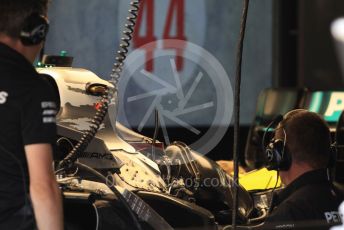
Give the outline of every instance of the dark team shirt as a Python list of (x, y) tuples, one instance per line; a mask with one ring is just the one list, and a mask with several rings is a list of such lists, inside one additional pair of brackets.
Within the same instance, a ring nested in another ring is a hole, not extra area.
[[(56, 126), (55, 122), (56, 106), (56, 99), (52, 92), (54, 92), (48, 82), (39, 75), (31, 64), (20, 54), (6, 45), (0, 43), (0, 225), (6, 221), (26, 204), (25, 194), (29, 193), (29, 181), (28, 170), (24, 147), (26, 145), (41, 143), (49, 143), (53, 144), (56, 138)], [(23, 177), (20, 167), (22, 167), (25, 179)]]
[(328, 179), (327, 174), (325, 169), (321, 169), (308, 172), (300, 176), (279, 193), (274, 195), (273, 200), (273, 208), (271, 213), (264, 224), (267, 226), (277, 226), (277, 228), (290, 227), (297, 227), (298, 224), (307, 224), (306, 221), (313, 221), (313, 223), (326, 224), (336, 224), (340, 223), (340, 217), (338, 212), (338, 208), (343, 199), (342, 193), (335, 189), (332, 184)]

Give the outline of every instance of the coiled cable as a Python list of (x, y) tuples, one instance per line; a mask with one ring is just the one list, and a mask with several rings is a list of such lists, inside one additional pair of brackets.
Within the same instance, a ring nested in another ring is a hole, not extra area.
[(128, 48), (130, 47), (130, 43), (133, 38), (134, 31), (136, 23), (136, 21), (138, 17), (138, 13), (140, 9), (140, 4), (141, 0), (135, 0), (130, 3), (129, 16), (125, 19), (127, 19), (127, 23), (125, 25), (125, 29), (123, 32), (123, 37), (121, 38), (121, 42), (119, 46), (119, 50), (117, 52), (116, 62), (114, 63), (112, 71), (111, 76), (110, 82), (114, 85), (115, 88), (114, 93), (117, 93), (118, 89), (117, 89), (119, 78), (120, 80), (120, 75), (123, 69), (123, 65), (129, 51)]
[(73, 148), (69, 154), (60, 162), (58, 167), (59, 169), (64, 168), (66, 169), (71, 167), (78, 158), (82, 152), (84, 152), (98, 131), (108, 111), (109, 105), (114, 97), (118, 95), (118, 84), (125, 60), (129, 51), (130, 43), (133, 37), (133, 35), (140, 8), (140, 4), (141, 0), (137, 0), (130, 2), (129, 16), (127, 18), (127, 22), (125, 25), (125, 29), (123, 32), (123, 36), (121, 40), (114, 65), (110, 76), (111, 78), (109, 82), (113, 84), (114, 88), (108, 87), (106, 91), (103, 95), (99, 103), (100, 106), (91, 122), (92, 124), (89, 130), (84, 131), (81, 138), (77, 144)]

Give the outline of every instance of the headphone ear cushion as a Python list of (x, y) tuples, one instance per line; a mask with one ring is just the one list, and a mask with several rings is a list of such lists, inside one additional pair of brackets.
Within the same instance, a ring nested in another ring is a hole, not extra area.
[(46, 37), (49, 29), (49, 23), (47, 19), (43, 16), (38, 14), (39, 13), (34, 13), (29, 16), (25, 21), (24, 25), (20, 33), (20, 39), (24, 45), (29, 46), (38, 44), (45, 40)]
[(271, 141), (266, 150), (267, 162), (267, 169), (270, 170), (283, 170), (285, 171), (289, 169), (291, 164), (291, 156), (288, 152), (286, 148), (285, 144), (283, 140), (274, 140), (272, 141)]

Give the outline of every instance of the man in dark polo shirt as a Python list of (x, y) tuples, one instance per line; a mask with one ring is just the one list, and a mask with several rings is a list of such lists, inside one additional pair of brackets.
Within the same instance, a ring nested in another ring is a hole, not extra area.
[(304, 110), (298, 109), (287, 113), (279, 124), (276, 129), (274, 141), (270, 143), (267, 153), (269, 161), (268, 168), (279, 170), (281, 179), (283, 183), (286, 187), (278, 193), (274, 195), (270, 214), (264, 225), (271, 228), (292, 228), (310, 225), (335, 224), (341, 221), (338, 212), (338, 208), (343, 199), (343, 195), (334, 188), (328, 176), (327, 169), (331, 156), (331, 140), (329, 128), (324, 120), (317, 114)]
[(55, 140), (56, 134), (55, 116), (56, 112), (56, 102), (49, 84), (43, 80), (34, 68), (32, 64), (40, 50), (48, 28), (48, 22), (45, 18), (47, 10), (47, 0), (0, 0), (0, 7), (0, 144), (0, 229), (35, 229), (46, 230), (63, 229), (61, 195), (56, 182), (52, 167), (52, 144)]

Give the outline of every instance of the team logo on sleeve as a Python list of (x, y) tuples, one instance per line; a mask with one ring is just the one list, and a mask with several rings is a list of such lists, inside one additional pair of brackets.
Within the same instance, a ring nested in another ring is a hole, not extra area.
[(0, 104), (5, 104), (7, 100), (8, 94), (7, 92), (3, 91), (1, 91), (0, 94)]
[(42, 115), (43, 121), (43, 123), (56, 123), (56, 119), (55, 116), (57, 112), (56, 109), (56, 103), (51, 101), (45, 101), (41, 103), (41, 106), (43, 111)]
[(341, 223), (342, 215), (342, 214), (336, 211), (329, 211), (331, 212), (326, 212), (324, 213), (327, 223)]

